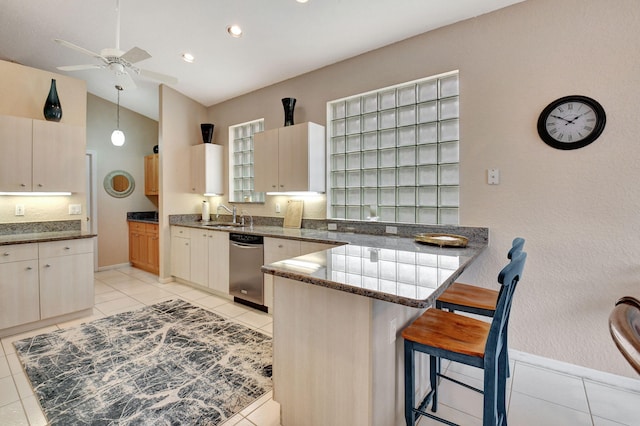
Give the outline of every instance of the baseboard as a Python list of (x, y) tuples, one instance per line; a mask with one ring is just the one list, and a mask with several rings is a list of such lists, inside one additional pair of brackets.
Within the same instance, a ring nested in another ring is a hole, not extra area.
[(579, 377), (603, 384), (635, 392), (640, 392), (640, 380), (588, 368), (540, 356), (509, 349), (509, 355), (510, 359), (562, 373)]
[(125, 263), (117, 264), (113, 265), (98, 267), (96, 271), (99, 272), (110, 270), (123, 268), (124, 267), (128, 267), (132, 265), (128, 262)]

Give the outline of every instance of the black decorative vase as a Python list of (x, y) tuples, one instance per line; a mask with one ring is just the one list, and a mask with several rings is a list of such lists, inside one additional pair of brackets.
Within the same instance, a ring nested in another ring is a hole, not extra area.
[(45, 120), (50, 121), (59, 122), (62, 117), (62, 110), (56, 87), (56, 80), (52, 79), (49, 93), (47, 98), (45, 102), (43, 112)]
[(204, 123), (202, 124), (201, 125), (201, 129), (203, 141), (203, 143), (211, 143), (212, 141), (213, 134), (214, 128), (214, 124), (208, 123)]
[(159, 146), (157, 145), (156, 144), (153, 148), (153, 153), (156, 154), (159, 152)]
[(294, 124), (294, 111), (296, 100), (295, 98), (282, 98), (282, 105), (283, 103), (285, 117), (284, 126), (289, 126)]

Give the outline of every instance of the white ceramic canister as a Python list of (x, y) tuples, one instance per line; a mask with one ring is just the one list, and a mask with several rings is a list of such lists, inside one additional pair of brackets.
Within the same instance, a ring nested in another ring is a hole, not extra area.
[(204, 200), (202, 203), (202, 221), (205, 222), (209, 222), (210, 220), (210, 212), (209, 205), (208, 201)]

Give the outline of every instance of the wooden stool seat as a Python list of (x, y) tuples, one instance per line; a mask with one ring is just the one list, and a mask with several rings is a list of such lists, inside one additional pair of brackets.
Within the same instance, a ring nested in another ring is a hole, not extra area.
[(480, 358), (484, 357), (486, 343), (491, 324), (483, 321), (449, 312), (436, 309), (428, 309), (408, 327), (402, 331), (402, 337), (406, 340), (458, 353)]
[(495, 311), (499, 292), (498, 291), (462, 283), (455, 282), (437, 299), (441, 304), (445, 304), (453, 311), (458, 310), (465, 311), (465, 307), (471, 307), (490, 314), (485, 314), (485, 316), (492, 316)]

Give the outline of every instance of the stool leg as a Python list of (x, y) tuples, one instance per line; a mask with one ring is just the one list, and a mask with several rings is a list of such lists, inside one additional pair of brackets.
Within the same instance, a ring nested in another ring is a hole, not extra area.
[(509, 373), (509, 369), (507, 352), (507, 348), (505, 344), (500, 352), (498, 360), (498, 364), (497, 403), (497, 414), (499, 423), (505, 422), (506, 425), (506, 380)]
[(497, 411), (497, 387), (499, 386), (498, 381), (498, 359), (497, 358), (489, 360), (485, 358), (484, 379), (484, 387), (483, 422), (483, 426), (495, 426), (498, 420)]
[(433, 394), (432, 401), (432, 405), (431, 412), (437, 412), (438, 394), (438, 374), (440, 371), (440, 358), (432, 355), (430, 355), (430, 384)]
[(415, 361), (415, 357), (412, 343), (406, 340), (405, 339), (404, 348), (405, 393), (405, 418), (407, 426), (414, 426), (415, 422), (415, 418), (413, 410), (415, 406), (415, 396), (414, 392), (415, 388), (414, 379)]

